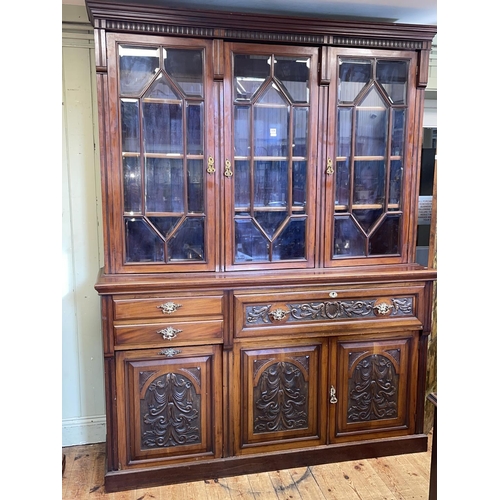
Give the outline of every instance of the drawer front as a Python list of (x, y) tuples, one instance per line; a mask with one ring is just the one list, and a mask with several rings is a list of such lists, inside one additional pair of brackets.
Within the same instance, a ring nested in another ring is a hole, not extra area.
[(291, 333), (296, 331), (304, 333), (304, 326), (311, 325), (315, 332), (330, 331), (350, 325), (353, 329), (366, 327), (368, 322), (380, 323), (382, 321), (416, 327), (422, 326), (418, 314), (424, 291), (424, 284), (415, 286), (389, 287), (378, 286), (359, 288), (344, 288), (318, 289), (287, 293), (267, 293), (235, 294), (235, 336), (240, 337), (254, 336), (258, 334), (281, 334), (285, 331)]
[(205, 317), (218, 316), (222, 315), (222, 295), (212, 295), (208, 296), (174, 296), (139, 298), (115, 297), (113, 301), (114, 303), (114, 317), (115, 321), (141, 319), (162, 319), (172, 318), (175, 320), (179, 318), (190, 318), (195, 317), (201, 319)]
[(176, 322), (146, 324), (120, 325), (115, 325), (114, 330), (116, 348), (123, 347), (129, 348), (134, 346), (139, 347), (146, 345), (149, 346), (155, 345), (159, 347), (163, 346), (188, 344), (222, 341), (223, 333), (223, 324), (222, 320), (216, 320), (214, 321)]

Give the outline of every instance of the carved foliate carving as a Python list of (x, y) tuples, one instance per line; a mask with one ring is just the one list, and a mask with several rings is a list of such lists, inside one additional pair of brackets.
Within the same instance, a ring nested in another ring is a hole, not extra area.
[(347, 415), (347, 421), (351, 423), (363, 421), (370, 421), (397, 417), (398, 411), (398, 391), (399, 377), (393, 364), (389, 358), (381, 354), (374, 354), (364, 358), (355, 366), (349, 381), (349, 395)]
[[(307, 428), (308, 424), (308, 385), (301, 370), (294, 363), (282, 361), (271, 365), (263, 371), (254, 390), (254, 433), (271, 432)], [(307, 360), (304, 356), (300, 364), (307, 364)]]
[(190, 379), (178, 373), (166, 373), (152, 381), (140, 403), (141, 417), (141, 441), (143, 449), (169, 447), (201, 442), (200, 423), (200, 411), (201, 397), (197, 392)]

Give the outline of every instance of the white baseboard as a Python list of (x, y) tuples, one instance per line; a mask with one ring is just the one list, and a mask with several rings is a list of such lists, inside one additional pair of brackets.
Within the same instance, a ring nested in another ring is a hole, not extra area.
[(69, 419), (63, 419), (62, 424), (62, 447), (105, 442), (106, 436), (106, 419), (104, 415), (103, 416)]

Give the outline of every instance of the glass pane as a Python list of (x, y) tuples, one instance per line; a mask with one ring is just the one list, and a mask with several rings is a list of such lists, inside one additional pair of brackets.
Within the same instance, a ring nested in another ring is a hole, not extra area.
[(122, 152), (140, 152), (139, 131), (139, 101), (134, 99), (121, 99), (121, 118), (122, 140)]
[(166, 238), (170, 236), (170, 234), (175, 228), (175, 227), (181, 218), (179, 217), (148, 217), (148, 219), (151, 223), (157, 230), (160, 233)]
[(251, 100), (254, 95), (268, 76), (270, 76), (270, 56), (248, 55), (234, 55), (233, 65), (234, 69), (234, 92), (235, 100)]
[(180, 100), (180, 96), (172, 87), (170, 83), (167, 79), (163, 73), (158, 75), (152, 86), (148, 90), (144, 97), (150, 99), (161, 99)]
[(250, 208), (250, 164), (248, 161), (236, 160), (234, 166), (234, 196), (235, 208)]
[(273, 260), (301, 259), (305, 258), (305, 234), (306, 218), (292, 218), (283, 231), (273, 244)]
[(343, 217), (335, 216), (334, 247), (334, 255), (339, 256), (365, 256), (365, 238), (360, 229), (358, 228), (350, 217)]
[(119, 55), (120, 83), (120, 90), (121, 94), (132, 94), (136, 95), (140, 94), (148, 82), (151, 81), (152, 77), (159, 69), (159, 48), (154, 48), (120, 45), (118, 51)]
[(367, 234), (372, 227), (378, 220), (383, 213), (382, 207), (379, 209), (357, 210), (353, 210), (353, 214), (354, 218), (360, 225)]
[(164, 262), (164, 243), (160, 236), (141, 218), (133, 218), (125, 217), (125, 224), (126, 262)]
[(378, 255), (399, 254), (399, 237), (401, 216), (399, 215), (389, 215), (373, 235), (370, 242), (370, 249), (369, 251), (370, 255)]
[(146, 153), (173, 153), (180, 154), (183, 152), (182, 111), (181, 103), (177, 104), (153, 103), (144, 103), (143, 129), (144, 141), (144, 149)]
[(146, 161), (146, 211), (150, 213), (153, 212), (175, 212), (179, 213), (184, 211), (184, 180), (183, 163), (181, 159), (149, 158)]
[(188, 212), (191, 213), (198, 212), (196, 213), (204, 212), (204, 200), (203, 177), (203, 160), (188, 160), (187, 164), (188, 170)]
[(167, 73), (184, 92), (188, 96), (203, 97), (203, 54), (202, 50), (179, 49), (169, 48), (163, 51), (165, 69)]
[(284, 85), (292, 101), (299, 103), (309, 103), (309, 78), (310, 58), (294, 58), (276, 56), (275, 60), (274, 73), (275, 77)]
[(353, 102), (357, 96), (364, 87), (371, 79), (371, 61), (359, 60), (343, 60), (341, 59), (339, 63), (339, 76), (338, 97), (339, 101), (346, 102)]
[(191, 260), (202, 261), (205, 259), (204, 254), (204, 218), (200, 218), (188, 217), (182, 223), (179, 229), (178, 228), (168, 242), (167, 246), (168, 250), (168, 261), (177, 260)]
[(391, 143), (391, 155), (397, 156), (403, 155), (404, 134), (405, 128), (405, 110), (393, 110), (392, 136)]
[(234, 139), (235, 156), (242, 156), (246, 157), (250, 155), (250, 108), (246, 106), (234, 106)]
[(265, 107), (256, 107), (254, 109), (254, 152), (255, 156), (278, 156), (283, 157), (288, 155), (288, 129), (289, 111), (288, 107), (271, 108)]
[(349, 157), (351, 153), (352, 122), (352, 108), (339, 108), (338, 111), (337, 136), (337, 157)]
[(142, 213), (142, 184), (140, 162), (138, 157), (123, 157), (123, 174), (124, 204), (124, 212), (131, 213), (129, 212)]
[(298, 162), (293, 162), (292, 167), (292, 183), (293, 181), (292, 190), (292, 201), (293, 207), (302, 207), (302, 209), (305, 209), (306, 198), (307, 180), (306, 176), (307, 166), (307, 162), (303, 161)]
[(204, 113), (203, 109), (204, 107), (203, 103), (199, 104), (188, 104), (186, 109), (187, 113), (187, 154), (203, 154), (203, 134), (204, 126), (203, 121)]
[(395, 204), (399, 205), (401, 202), (401, 187), (403, 171), (403, 164), (401, 160), (391, 161), (390, 172), (390, 179), (389, 202), (391, 204)]
[(283, 207), (288, 205), (288, 163), (284, 161), (260, 161), (255, 163), (254, 170), (254, 206), (259, 207)]
[(354, 204), (383, 204), (385, 196), (385, 161), (356, 161), (354, 165)]
[(385, 156), (386, 150), (387, 118), (387, 111), (373, 111), (357, 110), (356, 115), (356, 125), (355, 156)]
[(285, 219), (287, 217), (287, 213), (283, 211), (273, 212), (255, 212), (255, 219), (270, 239), (272, 239), (276, 231), (280, 225)]
[(256, 227), (250, 219), (235, 219), (235, 237), (236, 247), (235, 262), (256, 261), (269, 261), (269, 242)]
[(293, 149), (292, 154), (296, 157), (298, 156), (303, 157), (307, 157), (308, 129), (308, 124), (309, 108), (293, 108)]
[(350, 200), (350, 169), (348, 161), (338, 161), (336, 164), (336, 180), (335, 205), (348, 205)]
[(408, 74), (408, 65), (407, 61), (389, 61), (378, 61), (376, 71), (377, 79), (386, 91), (392, 103), (397, 104), (406, 104), (406, 89)]

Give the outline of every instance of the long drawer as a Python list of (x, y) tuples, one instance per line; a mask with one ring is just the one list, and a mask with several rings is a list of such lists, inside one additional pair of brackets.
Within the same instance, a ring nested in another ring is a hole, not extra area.
[(305, 333), (305, 327), (310, 327), (316, 332), (346, 331), (350, 330), (357, 331), (370, 325), (383, 325), (421, 327), (424, 320), (422, 302), (426, 287), (422, 282), (413, 285), (397, 286), (367, 285), (356, 287), (345, 286), (329, 288), (319, 288), (289, 292), (285, 291), (260, 289), (258, 294), (250, 290), (246, 293), (240, 292), (234, 295), (234, 328), (236, 337), (250, 337), (272, 334), (297, 333)]

